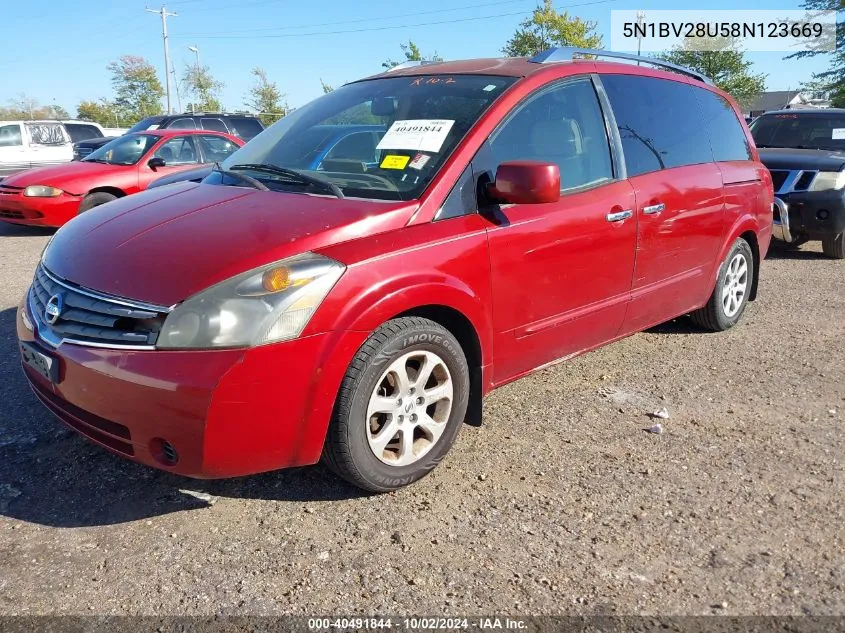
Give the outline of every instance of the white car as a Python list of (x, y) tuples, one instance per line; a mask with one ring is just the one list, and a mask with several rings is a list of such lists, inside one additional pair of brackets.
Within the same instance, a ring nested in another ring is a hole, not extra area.
[(73, 143), (84, 139), (105, 135), (102, 127), (96, 123), (84, 121), (60, 121), (36, 120), (34, 121), (0, 121), (0, 178), (25, 169), (68, 162), (73, 159)]

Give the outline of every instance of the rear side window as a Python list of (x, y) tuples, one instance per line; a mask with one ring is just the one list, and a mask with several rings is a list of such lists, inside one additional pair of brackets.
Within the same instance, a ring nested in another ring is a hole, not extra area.
[(224, 137), (208, 135), (199, 135), (198, 139), (202, 148), (204, 158), (204, 162), (219, 162), (225, 159), (239, 148), (235, 143)]
[(65, 123), (65, 128), (74, 143), (93, 138), (101, 137), (103, 135), (98, 128), (92, 125), (75, 123)]
[(715, 161), (750, 160), (751, 156), (744, 131), (731, 105), (722, 96), (705, 89), (696, 88), (695, 91), (701, 106), (704, 122), (709, 136)]
[(600, 76), (613, 109), (621, 138), (625, 160), (629, 177), (659, 170), (714, 161), (713, 156), (701, 116), (701, 110), (693, 87), (674, 81), (634, 75), (609, 75)]
[(175, 120), (166, 127), (169, 129), (188, 129), (192, 130), (196, 129), (196, 125), (193, 119), (186, 117), (175, 119)]
[(22, 146), (22, 138), (21, 129), (18, 124), (8, 125), (0, 126), (0, 147), (18, 146)]
[(262, 132), (264, 128), (257, 119), (248, 117), (230, 117), (229, 122), (233, 129), (232, 133), (245, 140), (249, 140)]
[(31, 140), (32, 144), (43, 145), (62, 145), (68, 143), (63, 126), (58, 123), (29, 123), (25, 124)]
[(202, 129), (207, 130), (217, 131), (221, 132), (228, 133), (229, 131), (222, 119), (216, 118), (201, 118), (200, 122)]

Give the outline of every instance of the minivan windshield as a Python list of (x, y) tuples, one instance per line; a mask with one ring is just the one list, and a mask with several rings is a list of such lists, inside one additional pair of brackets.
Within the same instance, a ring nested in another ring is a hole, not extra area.
[[(296, 110), (263, 132), (224, 161), (221, 166), (225, 170), (239, 171), (259, 181), (271, 190), (326, 194), (327, 187), (315, 186), (315, 178), (337, 187), (344, 196), (392, 200), (409, 200), (418, 198), (464, 136), (496, 99), (515, 81), (513, 77), (433, 74), (379, 78), (352, 83), (327, 94)], [(225, 182), (223, 174), (216, 173), (206, 179), (206, 183)], [(292, 170), (311, 178), (299, 178)]]
[(87, 156), (82, 160), (88, 162), (97, 162), (115, 165), (135, 165), (159, 139), (157, 135), (145, 134), (127, 134), (109, 142)]
[(809, 113), (782, 113), (762, 115), (751, 124), (750, 129), (757, 147), (845, 150), (845, 113), (836, 113), (820, 111)]

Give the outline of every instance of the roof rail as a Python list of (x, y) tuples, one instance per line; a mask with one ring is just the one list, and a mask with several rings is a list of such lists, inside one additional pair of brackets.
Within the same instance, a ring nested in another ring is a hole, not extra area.
[(541, 63), (550, 63), (572, 61), (577, 61), (577, 57), (590, 56), (627, 60), (671, 70), (691, 77), (707, 84), (713, 85), (713, 81), (705, 75), (688, 68), (658, 59), (631, 54), (601, 50), (585, 49), (573, 47), (559, 47), (546, 50), (530, 58), (528, 62)]
[(397, 70), (430, 64), (437, 63), (433, 61), (427, 60), (420, 61), (409, 61), (398, 64), (386, 70), (387, 73)]

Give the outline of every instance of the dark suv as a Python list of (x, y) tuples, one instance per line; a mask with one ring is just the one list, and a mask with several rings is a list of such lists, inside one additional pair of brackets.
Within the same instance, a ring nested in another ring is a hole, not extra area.
[[(209, 130), (228, 133), (248, 141), (264, 130), (264, 126), (260, 119), (253, 115), (244, 113), (236, 114), (196, 112), (189, 113), (151, 116), (143, 119), (130, 128), (126, 133), (140, 132), (152, 129), (174, 129)], [(74, 144), (74, 160), (79, 160), (113, 139), (104, 137), (88, 139)]]
[(771, 172), (775, 190), (774, 237), (794, 248), (810, 240), (821, 240), (824, 254), (835, 259), (845, 259), (845, 109), (816, 109), (812, 110), (788, 110), (769, 112), (756, 119), (751, 126), (751, 132), (760, 151), (760, 159)]

